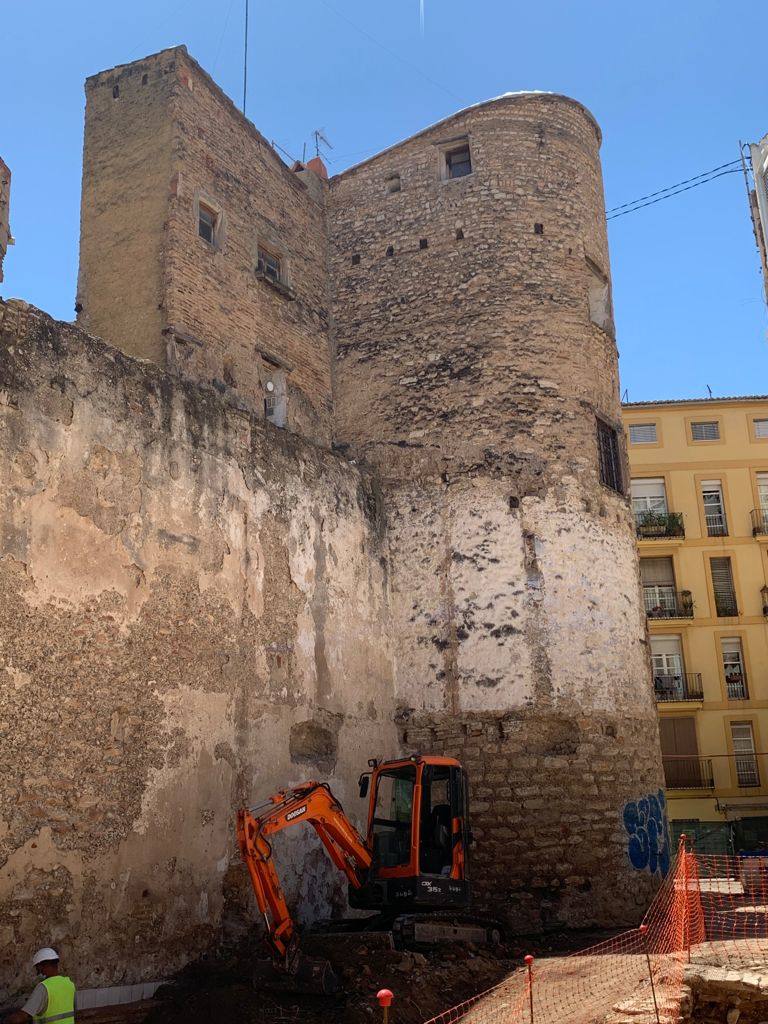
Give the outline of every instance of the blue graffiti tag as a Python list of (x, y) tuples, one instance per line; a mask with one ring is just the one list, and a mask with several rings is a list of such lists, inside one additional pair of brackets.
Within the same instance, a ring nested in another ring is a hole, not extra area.
[(648, 869), (652, 875), (659, 871), (663, 877), (667, 874), (670, 864), (670, 839), (665, 796), (661, 789), (656, 795), (652, 794), (627, 803), (623, 810), (623, 823), (628, 836), (627, 850), (630, 861), (634, 868), (640, 871)]

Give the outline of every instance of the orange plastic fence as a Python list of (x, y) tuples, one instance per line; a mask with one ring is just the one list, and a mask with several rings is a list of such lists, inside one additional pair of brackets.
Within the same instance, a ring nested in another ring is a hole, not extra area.
[(499, 985), (433, 1018), (428, 1024), (588, 1024), (605, 1021), (609, 1024), (673, 1024), (679, 1020), (686, 967), (690, 961), (743, 969), (768, 964), (768, 859), (697, 855), (687, 850), (684, 839), (670, 872), (654, 898), (641, 926), (568, 956), (527, 962)]

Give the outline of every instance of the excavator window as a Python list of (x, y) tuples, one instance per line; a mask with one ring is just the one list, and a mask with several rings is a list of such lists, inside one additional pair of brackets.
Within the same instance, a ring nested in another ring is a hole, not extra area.
[(446, 876), (451, 874), (453, 857), (452, 850), (452, 827), (451, 768), (442, 766), (426, 765), (424, 771), (422, 780), (420, 846), (420, 868), (423, 873)]
[(408, 766), (388, 772), (382, 772), (378, 778), (373, 820), (373, 845), (374, 861), (383, 868), (398, 867), (409, 864), (411, 855), (411, 836), (414, 788), (416, 780), (416, 766)]

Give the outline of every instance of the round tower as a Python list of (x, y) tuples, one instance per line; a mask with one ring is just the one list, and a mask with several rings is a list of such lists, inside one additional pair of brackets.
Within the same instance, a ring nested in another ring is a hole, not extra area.
[(400, 729), (404, 749), (451, 753), (463, 759), (471, 778), (476, 882), (485, 896), (500, 900), (520, 929), (552, 924), (609, 925), (635, 921), (669, 856), (657, 723), (647, 656), (620, 412), (598, 126), (584, 106), (564, 96), (514, 93), (466, 109), (330, 181), (329, 218), (335, 352), (336, 445), (375, 468), (382, 482), (389, 538), (391, 602)]

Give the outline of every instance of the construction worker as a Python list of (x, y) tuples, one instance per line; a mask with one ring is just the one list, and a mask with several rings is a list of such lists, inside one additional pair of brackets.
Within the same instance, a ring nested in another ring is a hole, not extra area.
[(30, 997), (21, 1009), (14, 1011), (6, 1017), (5, 1024), (28, 1024), (31, 1020), (39, 1024), (57, 1022), (57, 1024), (74, 1024), (75, 985), (69, 978), (61, 975), (59, 967), (59, 954), (51, 947), (44, 947), (36, 952), (32, 960), (32, 965), (43, 980), (36, 985)]

